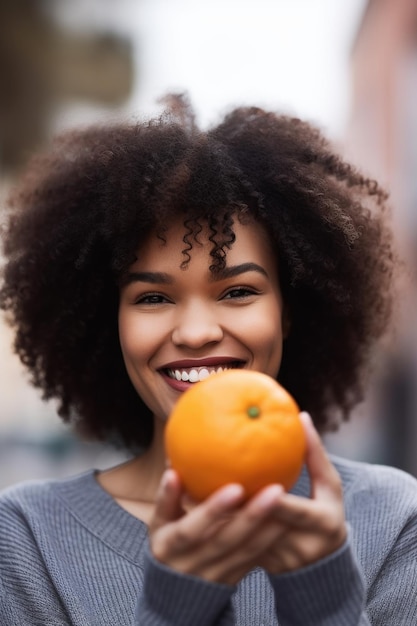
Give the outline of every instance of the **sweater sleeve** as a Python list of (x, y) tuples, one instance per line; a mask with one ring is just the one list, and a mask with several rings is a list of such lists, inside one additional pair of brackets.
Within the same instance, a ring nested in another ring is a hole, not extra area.
[(277, 613), (280, 626), (287, 626), (297, 624), (309, 624), (309, 626), (352, 626), (409, 626), (417, 623), (417, 516), (413, 515), (399, 533), (374, 577), (365, 579), (355, 556), (350, 539), (336, 552), (318, 563), (298, 571), (276, 576), (270, 576), (276, 599)]
[(144, 556), (144, 585), (136, 609), (136, 624), (151, 626), (196, 626), (232, 625), (234, 622), (232, 617), (231, 597), (235, 590), (234, 586), (207, 582), (193, 576), (180, 574), (158, 562), (147, 547)]
[(17, 612), (12, 605), (7, 597), (7, 593), (4, 587), (1, 577), (0, 578), (0, 624), (6, 624), (10, 626), (17, 626), (20, 624), (25, 625), (25, 621), (20, 618), (23, 616), (18, 616)]
[(10, 506), (3, 502), (0, 507), (0, 624), (10, 626), (33, 626), (39, 624), (48, 624), (53, 622), (54, 626), (68, 626), (70, 621), (63, 605), (58, 596), (44, 564), (43, 560), (39, 558), (39, 553), (24, 519)]
[(270, 577), (276, 600), (277, 613), (280, 626), (292, 626), (296, 624), (306, 624), (313, 626), (367, 626), (371, 623), (364, 612), (365, 600), (365, 584), (359, 567), (348, 539), (339, 550), (318, 562), (297, 571)]
[(408, 626), (417, 622), (417, 514), (404, 528), (399, 535), (395, 544), (380, 567), (379, 572), (369, 589), (367, 607), (370, 623), (374, 626)]

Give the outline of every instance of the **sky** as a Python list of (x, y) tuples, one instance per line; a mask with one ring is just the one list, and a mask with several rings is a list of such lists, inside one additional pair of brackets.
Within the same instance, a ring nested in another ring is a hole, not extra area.
[(233, 105), (252, 104), (270, 107), (305, 117), (323, 126), (333, 135), (338, 135), (344, 127), (349, 108), (349, 56), (351, 44), (364, 4), (363, 0), (215, 0), (207, 2), (188, 0), (148, 0), (142, 3), (141, 44), (142, 85), (136, 101), (151, 110), (153, 101), (167, 89), (180, 90), (187, 89), (203, 124), (213, 122), (224, 109)]
[[(366, 3), (365, 0), (186, 0), (119, 0), (118, 4), (107, 0), (72, 1), (66, 18), (74, 27), (93, 22), (99, 28), (111, 27), (130, 36), (134, 44), (136, 63), (135, 87), (125, 110), (128, 115), (151, 115), (159, 111), (157, 100), (169, 91), (187, 92), (195, 108), (198, 120), (204, 126), (214, 124), (225, 111), (233, 106), (247, 104), (262, 106), (303, 117), (319, 125), (330, 137), (341, 137), (349, 114), (350, 94), (349, 58), (353, 38)], [(88, 121), (88, 107), (79, 107), (78, 115)], [(73, 109), (70, 115), (76, 124), (77, 111)]]

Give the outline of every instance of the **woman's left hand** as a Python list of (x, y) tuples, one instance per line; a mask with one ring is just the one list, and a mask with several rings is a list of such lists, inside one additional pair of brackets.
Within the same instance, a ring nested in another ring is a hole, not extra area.
[(273, 518), (268, 519), (267, 524), (279, 524), (282, 531), (274, 544), (269, 547), (259, 565), (272, 574), (278, 574), (302, 568), (327, 556), (338, 549), (346, 541), (347, 531), (344, 512), (342, 487), (340, 477), (328, 457), (321, 440), (308, 414), (302, 412), (301, 417), (306, 432), (307, 444), (306, 463), (311, 483), (311, 498), (305, 498), (284, 492), (274, 510)]

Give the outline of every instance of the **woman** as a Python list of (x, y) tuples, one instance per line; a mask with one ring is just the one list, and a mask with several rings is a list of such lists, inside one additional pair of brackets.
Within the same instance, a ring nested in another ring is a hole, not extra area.
[[(384, 336), (392, 315), (397, 264), (383, 191), (335, 155), (320, 133), (302, 121), (253, 108), (236, 109), (211, 131), (200, 131), (184, 101), (176, 98), (172, 112), (150, 122), (90, 129), (61, 138), (52, 152), (33, 163), (12, 202), (12, 212), (4, 233), (5, 270), (0, 302), (16, 332), (15, 348), (45, 399), (58, 398), (60, 415), (84, 435), (121, 443), (135, 453), (131, 461), (103, 472), (92, 471), (66, 480), (28, 483), (7, 489), (0, 498), (0, 615), (2, 622), (22, 625), (47, 624), (239, 625), (274, 624), (413, 624), (417, 618), (415, 587), (417, 580), (417, 482), (401, 471), (328, 457), (318, 435), (338, 425), (362, 398), (378, 341)], [(163, 440), (164, 425), (179, 394), (212, 371), (234, 367), (261, 371), (280, 380), (300, 404), (308, 445), (305, 468), (292, 493), (284, 493), (280, 485), (270, 485), (246, 503), (241, 485), (228, 485), (198, 505), (188, 502), (176, 472), (166, 468)]]

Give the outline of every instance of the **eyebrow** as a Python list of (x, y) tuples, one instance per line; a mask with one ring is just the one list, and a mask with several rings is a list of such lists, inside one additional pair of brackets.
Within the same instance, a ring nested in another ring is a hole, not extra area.
[[(258, 264), (251, 262), (247, 262), (238, 265), (230, 266), (221, 269), (211, 274), (210, 280), (213, 282), (219, 281), (235, 277), (248, 272), (257, 272), (268, 278), (267, 272)], [(134, 282), (143, 282), (153, 284), (173, 284), (173, 279), (169, 274), (162, 272), (129, 272), (125, 277), (122, 284), (125, 286)]]
[(129, 284), (133, 282), (144, 282), (154, 284), (171, 284), (173, 281), (172, 277), (168, 274), (161, 272), (128, 272), (123, 281), (124, 286)]
[(235, 277), (241, 274), (254, 271), (259, 273), (268, 278), (268, 275), (264, 268), (257, 264), (252, 262), (249, 262), (241, 264), (232, 266), (225, 267), (215, 272), (212, 276), (211, 280), (213, 281), (222, 280)]

